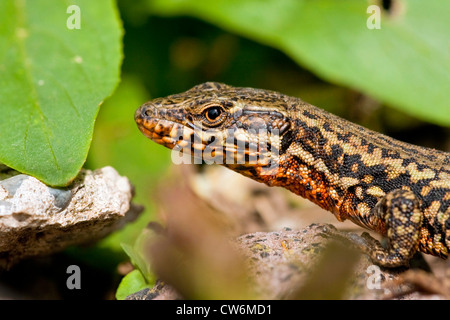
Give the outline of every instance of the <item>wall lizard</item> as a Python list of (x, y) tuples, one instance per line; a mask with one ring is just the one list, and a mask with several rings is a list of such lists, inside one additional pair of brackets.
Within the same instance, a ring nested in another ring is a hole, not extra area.
[[(216, 82), (208, 82), (196, 86), (186, 92), (152, 100), (142, 105), (135, 113), (135, 121), (144, 135), (156, 142), (169, 148), (200, 155), (204, 161), (222, 159), (223, 165), (248, 177), (271, 186), (280, 186), (308, 199), (334, 214), (339, 221), (349, 219), (356, 224), (385, 236), (389, 241), (389, 248), (384, 248), (366, 233), (361, 237), (347, 236), (358, 245), (378, 264), (390, 267), (406, 265), (417, 250), (447, 259), (450, 243), (450, 153), (404, 143), (338, 117), (299, 99), (271, 91), (251, 88), (239, 88)], [(257, 147), (263, 139), (257, 132), (266, 132), (266, 149)], [(226, 161), (230, 155), (233, 161)]]

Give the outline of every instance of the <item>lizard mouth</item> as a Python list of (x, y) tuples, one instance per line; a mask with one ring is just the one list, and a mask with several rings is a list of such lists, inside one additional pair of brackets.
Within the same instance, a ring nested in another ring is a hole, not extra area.
[(148, 108), (144, 105), (136, 111), (135, 120), (140, 131), (147, 137), (153, 141), (170, 149), (177, 147), (177, 149), (184, 149), (188, 148), (193, 150), (204, 150), (208, 142), (203, 140), (196, 130), (185, 125), (177, 122), (165, 119), (161, 119), (156, 111), (152, 108)]

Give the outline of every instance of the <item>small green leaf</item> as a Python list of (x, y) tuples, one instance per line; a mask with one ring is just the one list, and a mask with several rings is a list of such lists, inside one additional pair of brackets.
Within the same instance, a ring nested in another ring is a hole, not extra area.
[(448, 30), (450, 30), (450, 2), (439, 0), (400, 0), (392, 1), (391, 12), (386, 12), (380, 7), (380, 29), (369, 29), (366, 24), (372, 13), (367, 13), (368, 6), (372, 4), (380, 5), (381, 1), (337, 0), (216, 0), (213, 5), (209, 0), (147, 0), (149, 12), (164, 15), (192, 15), (228, 30), (282, 50), (300, 64), (327, 80), (356, 88), (378, 99), (414, 116), (443, 125), (450, 125), (450, 110), (447, 94), (450, 90), (450, 55)]
[(123, 243), (121, 244), (123, 249), (130, 259), (133, 265), (140, 271), (144, 278), (147, 284), (153, 285), (156, 279), (152, 272), (150, 271), (150, 267), (148, 262), (144, 258), (142, 255), (142, 248), (137, 247), (138, 241), (134, 246)]
[(144, 258), (143, 253), (146, 242), (149, 238), (149, 234), (145, 230), (136, 241), (133, 246), (123, 243), (121, 245), (126, 254), (128, 255), (132, 263), (136, 269), (126, 275), (121, 281), (116, 293), (116, 299), (121, 300), (129, 295), (143, 289), (152, 287), (156, 281), (155, 275), (151, 272), (149, 262)]
[(129, 273), (124, 277), (120, 283), (116, 292), (116, 300), (123, 300), (129, 295), (137, 292), (141, 290), (149, 287), (144, 278), (142, 274), (139, 270), (135, 269)]
[[(44, 0), (0, 0), (0, 161), (19, 171), (32, 175), (50, 185), (59, 186), (67, 185), (78, 173), (85, 161), (92, 137), (95, 119), (102, 101), (111, 94), (119, 79), (122, 31), (114, 0), (82, 0), (66, 1)], [(71, 4), (79, 7), (79, 13), (70, 9)], [(79, 21), (79, 29), (71, 29), (75, 21)]]

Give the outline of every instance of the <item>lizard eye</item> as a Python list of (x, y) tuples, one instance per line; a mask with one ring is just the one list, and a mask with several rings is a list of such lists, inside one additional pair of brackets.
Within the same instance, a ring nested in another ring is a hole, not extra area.
[(217, 125), (221, 123), (224, 118), (225, 113), (222, 107), (222, 106), (217, 105), (213, 105), (204, 109), (203, 114), (204, 119), (206, 119), (209, 125)]

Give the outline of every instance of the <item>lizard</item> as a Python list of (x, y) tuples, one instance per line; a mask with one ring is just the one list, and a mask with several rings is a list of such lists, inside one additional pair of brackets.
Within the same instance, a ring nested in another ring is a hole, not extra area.
[(450, 153), (405, 143), (346, 120), (310, 104), (298, 98), (267, 90), (232, 86), (216, 82), (207, 82), (198, 85), (185, 92), (151, 100), (136, 109), (135, 120), (140, 131), (147, 137), (159, 144), (207, 163), (219, 163), (243, 175), (270, 186), (283, 187), (311, 201), (334, 214), (338, 221), (350, 220), (361, 227), (372, 230), (388, 239), (387, 248), (365, 232), (360, 236), (350, 234), (345, 236), (364, 250), (376, 264), (387, 267), (409, 266), (409, 261), (417, 251), (447, 259), (450, 246)]

